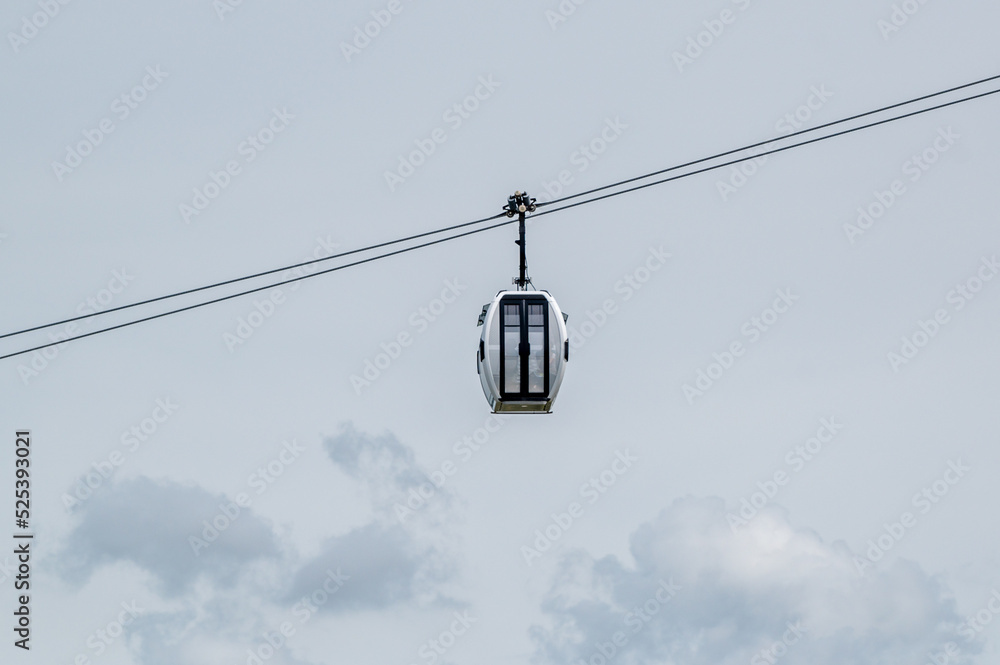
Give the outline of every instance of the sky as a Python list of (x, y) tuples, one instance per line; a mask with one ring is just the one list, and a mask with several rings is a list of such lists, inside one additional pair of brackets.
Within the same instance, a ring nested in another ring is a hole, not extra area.
[[(572, 357), (551, 416), (493, 416), (473, 370), (480, 309), (517, 274), (516, 227), (509, 226), (0, 361), (0, 474), (5, 500), (14, 503), (16, 431), (30, 430), (30, 651), (14, 646), (15, 538), (0, 550), (5, 662), (87, 665), (332, 665), (341, 663), (531, 665), (988, 664), (1000, 653), (1000, 533), (993, 527), (998, 499), (1000, 236), (996, 224), (997, 96), (985, 98), (528, 221), (528, 274), (568, 313)], [(472, 3), (395, 0), (343, 3), (209, 0), (150, 3), (14, 0), (0, 9), (0, 183), (0, 335), (497, 214), (515, 189), (548, 201), (992, 76), (1000, 8), (983, 0), (810, 3), (750, 0), (663, 3), (554, 0)], [(200, 294), (0, 340), (1, 356), (206, 299)], [(304, 267), (245, 284), (260, 287), (303, 275)]]

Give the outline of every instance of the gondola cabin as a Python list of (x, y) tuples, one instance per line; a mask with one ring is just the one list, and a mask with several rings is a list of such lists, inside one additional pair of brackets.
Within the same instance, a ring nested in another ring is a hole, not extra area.
[(483, 328), (477, 355), (477, 366), (484, 393), (494, 413), (550, 413), (560, 387), (569, 357), (569, 345), (564, 316), (554, 298), (546, 291), (501, 291), (491, 304), (485, 306), (479, 320)]

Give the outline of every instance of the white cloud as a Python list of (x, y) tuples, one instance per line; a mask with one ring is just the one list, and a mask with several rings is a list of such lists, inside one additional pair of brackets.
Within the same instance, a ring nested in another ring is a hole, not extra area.
[(150, 572), (159, 582), (161, 591), (169, 597), (185, 591), (201, 576), (208, 576), (217, 583), (232, 584), (245, 564), (261, 559), (276, 559), (279, 555), (278, 544), (271, 527), (247, 508), (240, 508), (238, 515), (216, 539), (196, 555), (189, 538), (202, 536), (205, 520), (211, 520), (220, 513), (220, 506), (233, 503), (223, 494), (216, 495), (198, 487), (140, 477), (116, 484), (97, 495), (82, 507), (80, 522), (69, 536), (59, 556), (59, 565), (64, 576), (72, 581), (84, 583), (99, 566), (123, 562), (130, 562)]
[[(360, 482), (368, 494), (370, 502), (381, 518), (397, 521), (389, 513), (394, 503), (404, 500), (408, 491), (426, 484), (433, 484), (429, 476), (417, 463), (412, 449), (404, 445), (390, 432), (375, 436), (359, 432), (350, 423), (343, 425), (338, 435), (325, 440), (324, 446), (330, 458), (344, 473)], [(447, 507), (450, 496), (445, 490), (436, 489), (435, 503)]]
[[(246, 508), (196, 556), (189, 537), (201, 535), (205, 520), (211, 521), (232, 500), (197, 487), (142, 477), (113, 485), (80, 508), (79, 521), (58, 555), (60, 571), (67, 580), (83, 584), (102, 566), (133, 565), (151, 573), (162, 601), (126, 628), (127, 642), (137, 662), (145, 664), (180, 663), (246, 662), (248, 649), (267, 651), (267, 634), (277, 640), (280, 623), (287, 621), (297, 627), (317, 614), (383, 610), (400, 605), (429, 606), (456, 605), (439, 587), (453, 576), (455, 569), (447, 538), (429, 534), (424, 517), (402, 526), (394, 521), (389, 508), (395, 495), (428, 478), (415, 461), (413, 451), (390, 434), (374, 437), (356, 432), (349, 424), (339, 436), (325, 442), (331, 458), (340, 468), (367, 488), (376, 514), (369, 523), (328, 539), (318, 554), (302, 562), (295, 552), (281, 549), (273, 527)], [(288, 641), (266, 662), (278, 665), (301, 665)], [(447, 499), (426, 515), (438, 520), (447, 515)]]
[[(784, 665), (922, 663), (929, 652), (940, 653), (948, 642), (959, 643), (964, 656), (949, 663), (962, 663), (979, 648), (960, 639), (954, 631), (961, 620), (945, 587), (913, 563), (901, 562), (858, 576), (851, 551), (842, 543), (827, 544), (814, 532), (793, 527), (780, 510), (766, 511), (735, 536), (725, 521), (726, 508), (722, 499), (680, 499), (631, 536), (632, 566), (611, 556), (598, 560), (578, 551), (564, 558), (542, 609), (550, 616), (549, 625), (532, 628), (538, 663), (614, 662), (632, 664), (671, 662), (680, 665), (721, 665), (750, 663), (763, 650), (789, 640), (773, 652)], [(672, 583), (681, 587), (673, 597), (657, 590)], [(615, 633), (620, 631), (618, 646), (614, 644)], [(805, 634), (799, 639), (792, 627)]]

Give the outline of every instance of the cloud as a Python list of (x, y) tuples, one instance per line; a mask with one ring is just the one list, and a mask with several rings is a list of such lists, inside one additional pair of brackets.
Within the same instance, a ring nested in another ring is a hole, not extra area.
[[(442, 591), (456, 571), (446, 531), (427, 530), (427, 520), (420, 516), (401, 525), (390, 509), (400, 493), (429, 480), (416, 462), (413, 451), (390, 434), (375, 437), (357, 432), (349, 425), (324, 445), (337, 467), (369, 489), (376, 511), (369, 523), (325, 540), (318, 554), (303, 561), (294, 551), (281, 551), (272, 526), (245, 508), (196, 556), (189, 541), (192, 536), (202, 538), (205, 524), (223, 513), (220, 504), (232, 511), (232, 499), (197, 487), (143, 477), (115, 484), (93, 497), (76, 513), (79, 519), (56, 558), (64, 578), (82, 584), (102, 566), (132, 564), (150, 573), (156, 581), (157, 603), (126, 629), (126, 641), (136, 662), (151, 665), (181, 663), (248, 662), (248, 650), (268, 652), (267, 634), (278, 640), (277, 629), (285, 620), (297, 627), (322, 615), (381, 610), (408, 604), (415, 607), (458, 606)], [(267, 659), (268, 665), (302, 665), (289, 641)], [(438, 519), (449, 518), (446, 499), (424, 513)]]
[[(404, 498), (409, 491), (431, 482), (430, 477), (418, 466), (412, 449), (404, 445), (391, 433), (374, 436), (358, 432), (351, 424), (345, 424), (337, 435), (326, 440), (324, 446), (330, 458), (344, 473), (360, 482), (369, 493), (373, 508), (384, 513), (396, 502)], [(447, 504), (448, 495), (435, 488), (436, 502)]]
[(907, 561), (858, 574), (853, 553), (842, 543), (826, 544), (812, 531), (794, 528), (779, 510), (765, 511), (735, 536), (727, 524), (725, 503), (720, 499), (680, 499), (631, 535), (630, 549), (634, 565), (627, 566), (612, 555), (598, 560), (578, 551), (563, 559), (542, 608), (550, 621), (532, 628), (537, 663), (600, 664), (611, 661), (629, 665), (670, 662), (679, 665), (764, 664), (768, 659), (753, 659), (769, 648), (782, 665), (871, 665), (902, 662), (924, 663), (929, 652), (941, 653), (948, 642), (959, 643), (964, 655), (948, 665), (961, 664), (979, 648), (958, 638), (954, 630), (961, 621), (943, 584)]
[(210, 599), (201, 599), (190, 602), (184, 608), (173, 611), (152, 612), (139, 618), (129, 629), (129, 646), (136, 663), (143, 665), (213, 665), (217, 663), (254, 663), (251, 653), (262, 653), (269, 656), (266, 661), (258, 655), (257, 659), (270, 665), (313, 665), (295, 657), (295, 645), (280, 634), (279, 624), (291, 620), (289, 616), (278, 614), (268, 618), (265, 611), (248, 601), (246, 589), (235, 589), (222, 592), (216, 590)]
[(301, 567), (295, 576), (287, 597), (289, 601), (307, 596), (320, 587), (331, 572), (341, 571), (349, 579), (330, 601), (322, 606), (321, 610), (332, 611), (377, 609), (414, 599), (418, 579), (424, 574), (425, 558), (434, 556), (433, 552), (414, 551), (414, 543), (407, 533), (399, 527), (385, 528), (373, 523), (327, 541), (321, 553)]
[(451, 544), (448, 534), (448, 524), (454, 517), (448, 512), (450, 496), (435, 487), (435, 496), (421, 508), (409, 511), (405, 520), (400, 520), (393, 507), (405, 500), (408, 492), (432, 481), (416, 461), (413, 451), (390, 433), (374, 436), (359, 432), (347, 423), (337, 435), (326, 440), (324, 446), (333, 462), (346, 474), (362, 483), (367, 491), (376, 515), (369, 523), (326, 541), (321, 552), (302, 566), (295, 575), (286, 598), (292, 600), (305, 596), (317, 589), (331, 572), (341, 571), (351, 578), (331, 601), (319, 609), (324, 612), (340, 612), (350, 610), (375, 610), (406, 602), (453, 604), (451, 600), (436, 591), (436, 587), (453, 576), (455, 567), (450, 554)]
[(78, 583), (86, 582), (99, 566), (123, 561), (132, 563), (152, 573), (167, 596), (173, 596), (187, 589), (202, 575), (222, 584), (232, 584), (245, 564), (264, 558), (275, 558), (279, 555), (276, 539), (269, 525), (246, 508), (239, 508), (240, 512), (216, 538), (196, 555), (189, 540), (193, 536), (202, 538), (205, 520), (211, 521), (221, 512), (220, 505), (230, 505), (232, 501), (222, 494), (212, 494), (200, 488), (167, 481), (153, 481), (145, 476), (118, 483), (97, 494), (80, 509), (81, 520), (69, 536), (58, 558), (64, 577)]

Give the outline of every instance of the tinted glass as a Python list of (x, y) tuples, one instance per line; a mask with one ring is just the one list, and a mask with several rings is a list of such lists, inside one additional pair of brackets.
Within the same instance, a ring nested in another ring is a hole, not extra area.
[(520, 357), (518, 353), (520, 342), (520, 327), (514, 328), (505, 327), (504, 338), (505, 354), (503, 359), (504, 365), (504, 377), (505, 377), (503, 390), (508, 393), (516, 393), (520, 392), (520, 380), (521, 368)]
[(545, 304), (528, 304), (528, 326), (543, 326), (545, 321)]
[(516, 304), (508, 304), (504, 306), (504, 326), (511, 326), (520, 327), (520, 307)]
[(545, 340), (544, 327), (530, 327), (528, 335), (530, 350), (528, 358), (528, 393), (541, 394), (546, 393), (545, 378)]

